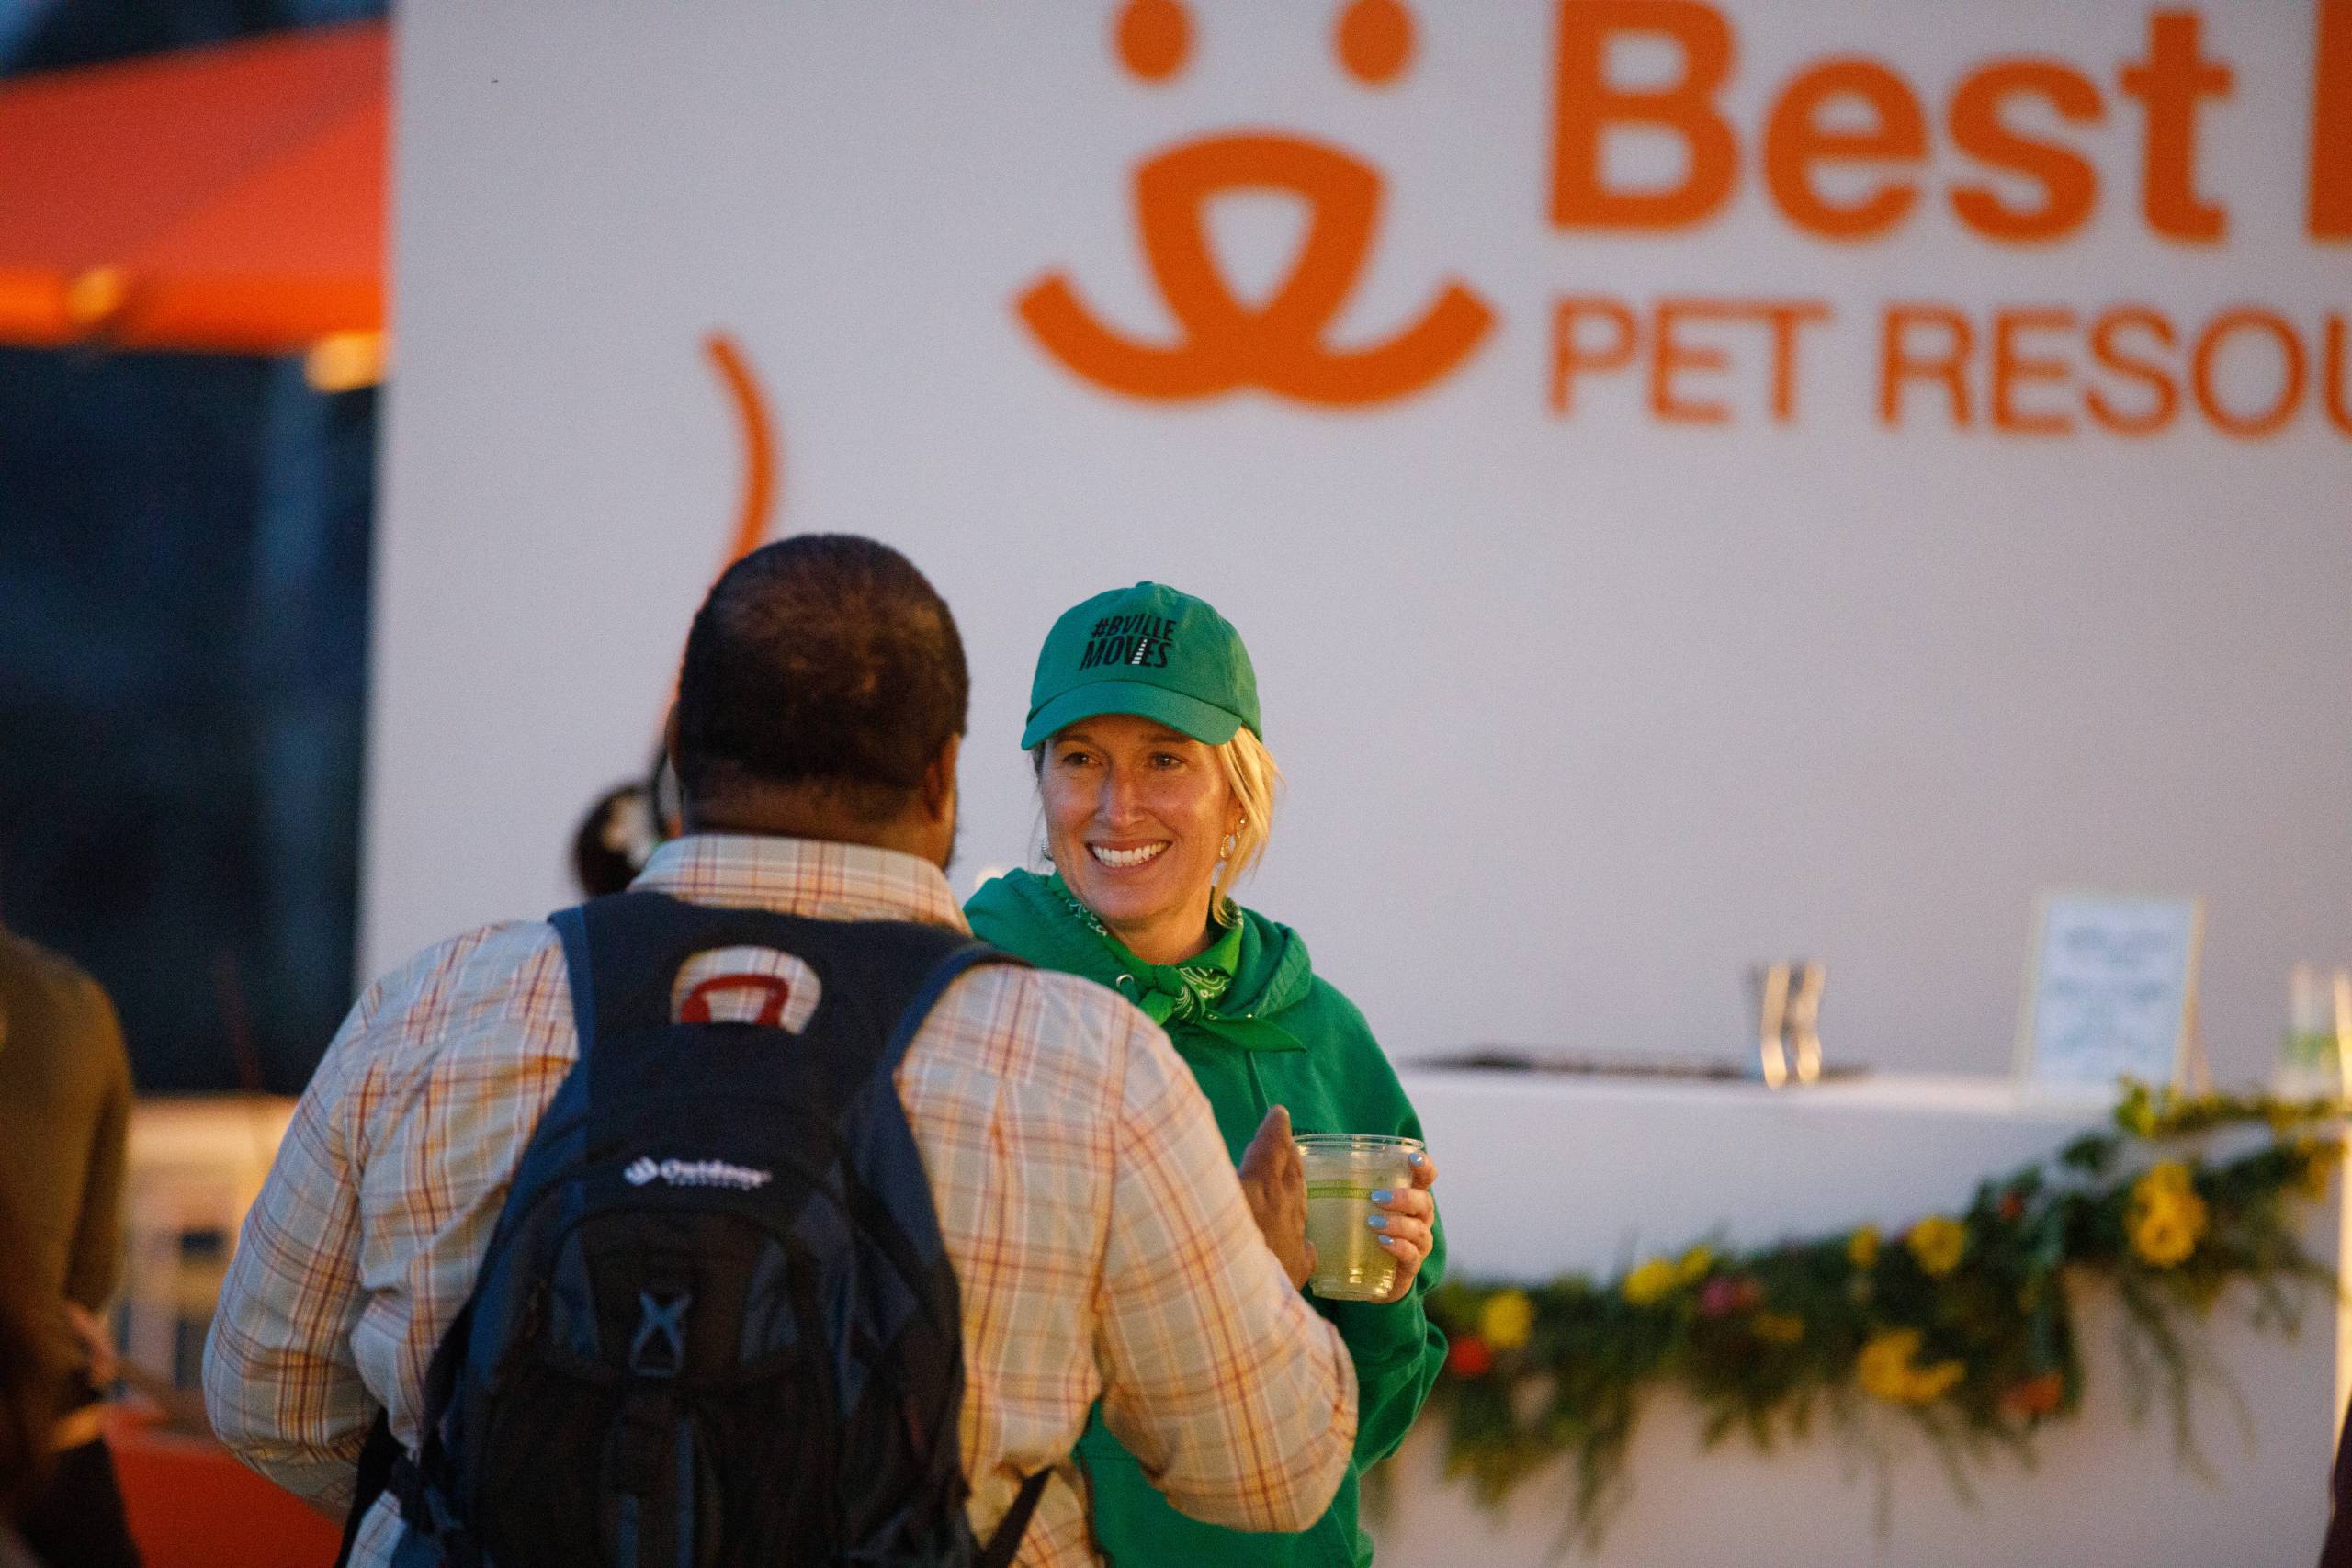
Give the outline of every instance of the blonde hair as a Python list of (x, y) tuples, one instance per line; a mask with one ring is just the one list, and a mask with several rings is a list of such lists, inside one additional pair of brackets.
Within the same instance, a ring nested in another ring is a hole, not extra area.
[(1242, 815), (1233, 837), (1233, 850), (1220, 863), (1211, 880), (1211, 912), (1220, 923), (1230, 925), (1238, 918), (1232, 906), (1231, 888), (1253, 870), (1266, 849), (1271, 834), (1271, 819), (1283, 778), (1272, 756), (1256, 734), (1244, 726), (1227, 743), (1212, 748)]

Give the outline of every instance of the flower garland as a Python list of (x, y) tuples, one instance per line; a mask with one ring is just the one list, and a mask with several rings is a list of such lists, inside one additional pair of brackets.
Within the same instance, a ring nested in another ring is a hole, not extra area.
[[(2186, 1318), (2201, 1318), (2232, 1282), (2257, 1290), (2257, 1324), (2294, 1332), (2309, 1289), (2335, 1290), (2335, 1271), (2301, 1245), (2295, 1204), (2322, 1198), (2343, 1149), (2332, 1125), (2347, 1112), (2344, 1102), (2176, 1093), (2126, 1081), (2111, 1131), (2078, 1137), (2053, 1160), (1981, 1185), (1962, 1213), (1925, 1217), (1890, 1240), (1874, 1226), (1739, 1253), (1696, 1246), (1676, 1256), (1649, 1258), (1607, 1284), (1576, 1274), (1540, 1286), (1446, 1282), (1427, 1303), (1452, 1344), (1432, 1403), (1448, 1421), (1446, 1467), (1490, 1504), (1555, 1459), (1571, 1461), (1575, 1482), (1566, 1537), (1597, 1545), (1612, 1505), (1628, 1491), (1623, 1465), (1645, 1395), (1658, 1386), (1678, 1385), (1702, 1406), (1708, 1447), (1741, 1431), (1761, 1449), (1807, 1431), (1817, 1411), (1850, 1428), (1870, 1401), (1903, 1411), (1928, 1430), (1965, 1495), (1964, 1462), (1996, 1448), (2021, 1450), (2041, 1422), (2078, 1409), (2083, 1379), (2066, 1281), (2094, 1279), (2111, 1284), (2125, 1309), (2126, 1351), (2163, 1371), (2177, 1442), (2191, 1458)], [(2271, 1131), (2266, 1146), (2219, 1164), (2196, 1155), (2127, 1162), (2127, 1150), (2256, 1122)]]

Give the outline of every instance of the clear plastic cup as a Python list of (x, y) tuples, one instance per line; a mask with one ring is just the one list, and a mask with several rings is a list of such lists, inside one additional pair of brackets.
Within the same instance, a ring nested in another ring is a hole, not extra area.
[(1308, 1282), (1318, 1296), (1337, 1300), (1374, 1301), (1385, 1298), (1394, 1287), (1398, 1264), (1394, 1255), (1379, 1245), (1379, 1233), (1367, 1223), (1376, 1212), (1371, 1198), (1374, 1190), (1401, 1190), (1411, 1187), (1410, 1156), (1425, 1147), (1419, 1140), (1390, 1135), (1347, 1134), (1306, 1134), (1294, 1138), (1304, 1167), (1306, 1239), (1317, 1248), (1317, 1265)]

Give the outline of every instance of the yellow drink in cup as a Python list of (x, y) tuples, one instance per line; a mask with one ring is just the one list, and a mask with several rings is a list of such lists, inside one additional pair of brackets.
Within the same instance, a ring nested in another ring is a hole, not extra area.
[(1380, 1233), (1367, 1224), (1377, 1212), (1370, 1196), (1376, 1190), (1401, 1191), (1413, 1185), (1409, 1156), (1425, 1147), (1419, 1140), (1390, 1135), (1346, 1134), (1306, 1134), (1295, 1139), (1303, 1164), (1306, 1207), (1306, 1232), (1318, 1257), (1308, 1284), (1325, 1299), (1369, 1301), (1384, 1299), (1395, 1285), (1398, 1260), (1379, 1244)]

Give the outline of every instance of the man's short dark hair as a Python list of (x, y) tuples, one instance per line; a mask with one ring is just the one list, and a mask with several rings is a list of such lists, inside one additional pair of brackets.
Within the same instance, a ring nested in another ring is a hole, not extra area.
[(905, 556), (876, 541), (852, 535), (801, 535), (752, 550), (720, 576), (696, 615), (687, 638), (678, 692), (676, 751), (681, 784), (692, 803), (737, 782), (806, 788), (831, 795), (869, 819), (881, 820), (902, 810), (951, 737), (964, 733), (969, 681), (961, 640), (948, 606)]

